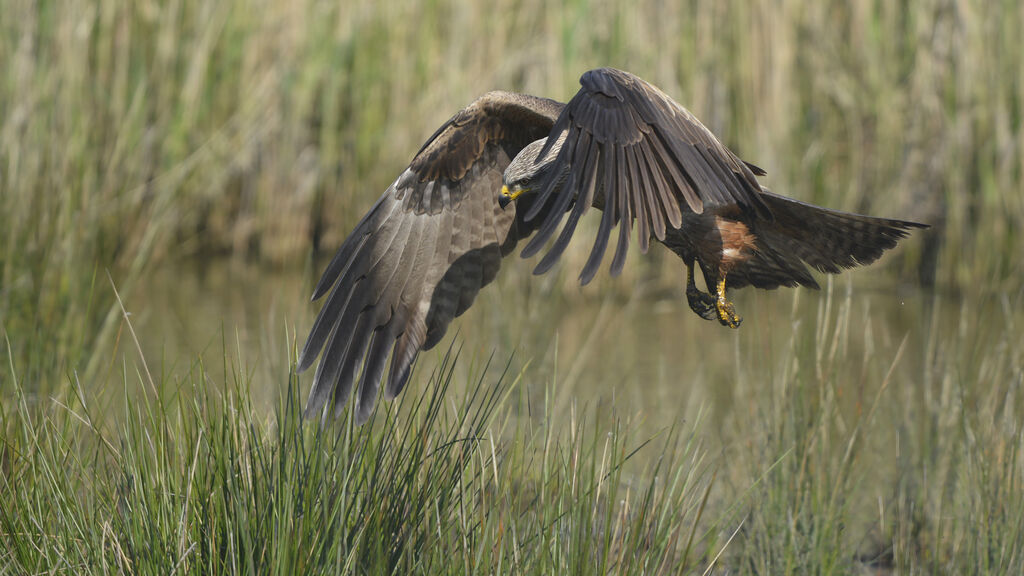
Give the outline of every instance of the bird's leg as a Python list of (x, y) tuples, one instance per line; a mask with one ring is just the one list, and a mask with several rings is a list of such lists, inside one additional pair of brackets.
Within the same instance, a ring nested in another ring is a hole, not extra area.
[(706, 320), (713, 320), (717, 318), (716, 300), (712, 295), (701, 291), (697, 288), (694, 278), (694, 261), (690, 260), (687, 264), (687, 280), (686, 293), (689, 305), (694, 312)]
[(734, 305), (726, 300), (725, 293), (725, 277), (724, 275), (718, 279), (717, 286), (717, 292), (716, 309), (719, 321), (724, 326), (732, 328), (738, 328), (742, 320), (740, 316), (736, 314)]

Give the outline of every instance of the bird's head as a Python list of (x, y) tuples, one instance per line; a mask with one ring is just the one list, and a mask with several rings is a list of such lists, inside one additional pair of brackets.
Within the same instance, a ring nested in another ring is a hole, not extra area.
[[(543, 159), (537, 159), (540, 153), (547, 142), (547, 137), (534, 141), (522, 149), (507, 167), (503, 175), (503, 185), (498, 204), (503, 208), (523, 195), (535, 194), (541, 191), (555, 164), (558, 154), (565, 139), (564, 132), (547, 153)], [(564, 175), (560, 174), (556, 176), (563, 179)]]

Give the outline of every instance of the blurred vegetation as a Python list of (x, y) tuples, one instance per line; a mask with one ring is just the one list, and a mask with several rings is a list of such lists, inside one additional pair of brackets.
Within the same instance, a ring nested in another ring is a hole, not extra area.
[[(936, 229), (902, 246), (900, 262), (886, 268), (948, 288), (1017, 286), (1022, 273), (1024, 121), (1024, 53), (1018, 48), (1024, 10), (1017, 2), (923, 0), (919, 2), (717, 1), (668, 2), (499, 0), (485, 6), (463, 0), (373, 3), (273, 0), (92, 2), (6, 2), (0, 28), (0, 312), (5, 330), (25, 336), (15, 345), (43, 347), (41, 358), (75, 358), (86, 343), (77, 336), (113, 318), (110, 297), (81, 301), (108, 269), (129, 292), (134, 278), (166, 258), (227, 254), (268, 263), (303, 261), (314, 249), (329, 253), (440, 122), (488, 89), (503, 88), (569, 99), (585, 69), (607, 64), (631, 70), (657, 84), (697, 114), (741, 156), (768, 169), (767, 185), (776, 191), (829, 206), (930, 222)], [(678, 267), (657, 259), (631, 267)]]

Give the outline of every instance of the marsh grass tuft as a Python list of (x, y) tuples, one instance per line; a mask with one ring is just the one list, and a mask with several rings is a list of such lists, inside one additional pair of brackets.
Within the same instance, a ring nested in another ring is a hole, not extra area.
[[(3, 442), (0, 446), (0, 565), (12, 572), (224, 573), (573, 573), (578, 574), (773, 573), (1017, 573), (1024, 568), (1024, 437), (1022, 383), (1024, 348), (1011, 337), (1017, 317), (973, 311), (950, 323), (936, 297), (926, 343), (857, 322), (852, 293), (837, 297), (830, 283), (815, 315), (795, 305), (791, 316), (775, 314), (736, 339), (736, 404), (716, 421), (701, 415), (685, 426), (643, 435), (643, 425), (613, 402), (555, 404), (554, 380), (540, 401), (527, 389), (545, 385), (529, 373), (471, 364), (468, 372), (458, 370), (455, 348), (393, 403), (381, 403), (368, 425), (356, 428), (348, 417), (326, 425), (300, 418), (300, 384), (293, 373), (270, 406), (253, 401), (249, 368), (225, 355), (220, 377), (200, 358), (178, 375), (122, 364), (117, 401), (87, 391), (73, 372), (58, 392), (44, 396), (24, 387), (11, 355), (6, 369), (15, 391), (0, 407)], [(744, 339), (769, 342), (756, 332), (779, 333), (778, 319), (792, 324), (788, 342), (739, 348)]]
[[(42, 401), (16, 384), (15, 401), (0, 408), (5, 440), (2, 447), (3, 479), (0, 490), (1, 565), (15, 572), (210, 574), (271, 573), (468, 573), (513, 571), (535, 573), (676, 573), (699, 564), (716, 543), (712, 532), (697, 532), (710, 479), (694, 438), (667, 432), (661, 439), (637, 442), (621, 422), (606, 430), (598, 417), (591, 428), (582, 418), (561, 427), (514, 417), (508, 406), (509, 374), (494, 375), (486, 367), (458, 399), (450, 391), (458, 353), (450, 349), (421, 392), (409, 391), (393, 404), (382, 404), (368, 425), (356, 427), (349, 417), (323, 426), (300, 417), (298, 381), (293, 375), (270, 416), (254, 407), (243, 370), (231, 365), (229, 382), (215, 386), (201, 360), (181, 377), (159, 377), (151, 390), (142, 370), (122, 380), (125, 391), (143, 389), (116, 414), (102, 414), (70, 385), (66, 395)], [(623, 471), (639, 452), (655, 460), (652, 474), (633, 477)]]
[[(748, 512), (732, 559), (738, 572), (756, 574), (934, 574), (938, 573), (1015, 574), (1024, 570), (1024, 458), (1024, 407), (1020, 393), (1024, 375), (1024, 350), (1014, 329), (1017, 315), (1000, 313), (1015, 306), (1009, 298), (995, 314), (972, 308), (951, 322), (939, 312), (946, 305), (939, 296), (931, 300), (932, 317), (919, 328), (930, 336), (914, 345), (912, 332), (893, 337), (868, 324), (856, 322), (850, 295), (835, 297), (830, 282), (814, 326), (794, 329), (780, 356), (782, 364), (769, 372), (743, 371), (735, 382), (750, 399), (737, 405), (730, 419), (736, 428), (727, 452), (734, 460), (726, 480), (745, 500)], [(770, 361), (751, 346), (747, 361), (758, 366)], [(804, 319), (793, 315), (794, 326)]]

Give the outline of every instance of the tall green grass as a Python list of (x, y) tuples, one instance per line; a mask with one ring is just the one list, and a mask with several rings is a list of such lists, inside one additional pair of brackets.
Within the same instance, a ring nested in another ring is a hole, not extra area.
[[(1022, 511), (1024, 460), (1024, 399), (1019, 395), (1024, 379), (1024, 349), (1018, 332), (1020, 293), (985, 311), (954, 305), (962, 314), (943, 315), (948, 302), (933, 299), (929, 318), (907, 334), (887, 334), (885, 329), (859, 320), (850, 296), (833, 298), (831, 287), (814, 323), (805, 329), (796, 329), (777, 356), (751, 346), (738, 361), (737, 394), (743, 397), (727, 420), (732, 429), (726, 451), (733, 465), (727, 479), (738, 493), (748, 486), (749, 513), (735, 549), (738, 572), (757, 574), (1014, 574), (1024, 570), (1024, 515)], [(805, 320), (794, 314), (794, 325)]]
[(1020, 264), (999, 254), (1022, 246), (1015, 231), (1024, 214), (1020, 199), (1024, 56), (1014, 49), (1023, 14), (1014, 2), (927, 0), (903, 5), (800, 1), (781, 3), (711, 2), (664, 3), (499, 1), (485, 10), (466, 0), (358, 6), (312, 0), (297, 2), (243, 0), (128, 4), (72, 2), (14, 2), (0, 25), (2, 152), (6, 240), (33, 254), (53, 244), (105, 263), (131, 264), (139, 253), (148, 256), (230, 252), (276, 262), (303, 257), (312, 239), (331, 249), (440, 122), (485, 90), (505, 87), (568, 99), (584, 69), (601, 65), (627, 67), (661, 86), (691, 108), (741, 155), (769, 169), (768, 185), (781, 192), (834, 206), (918, 218), (940, 225), (947, 239), (939, 280), (964, 284), (972, 278), (1010, 279)]
[[(103, 394), (89, 394), (72, 374), (61, 390), (45, 397), (25, 387), (10, 357), (6, 375), (15, 383), (13, 397), (0, 405), (0, 569), (13, 573), (441, 573), (706, 574), (1019, 573), (1024, 567), (1024, 396), (1024, 349), (1014, 330), (1020, 315), (970, 311), (950, 319), (936, 298), (924, 341), (856, 320), (855, 298), (828, 290), (816, 315), (799, 308), (766, 319), (762, 332), (787, 333), (778, 323), (790, 324), (789, 339), (736, 348), (733, 406), (728, 412), (651, 434), (642, 419), (606, 402), (555, 404), (551, 377), (486, 367), (459, 383), (451, 350), (433, 373), (416, 378), (396, 403), (381, 403), (370, 424), (359, 428), (346, 418), (325, 426), (300, 419), (301, 394), (294, 374), (271, 407), (253, 401), (249, 368), (225, 356), (222, 382), (201, 358), (179, 374), (162, 374), (140, 355)], [(1010, 311), (1021, 302), (1019, 294), (996, 307)], [(138, 349), (127, 332), (121, 343)], [(549, 391), (538, 404), (536, 387)]]
[[(73, 384), (65, 396), (37, 402), (18, 384), (14, 402), (0, 406), (0, 423), (5, 431), (0, 482), (0, 568), (6, 573), (233, 574), (579, 573), (683, 573), (712, 562), (723, 545), (701, 521), (712, 478), (693, 432), (667, 432), (657, 439), (639, 439), (622, 420), (601, 418), (545, 423), (514, 417), (515, 395), (508, 374), (485, 368), (460, 399), (449, 393), (457, 355), (449, 351), (422, 391), (405, 394), (394, 406), (385, 403), (366, 426), (356, 427), (350, 419), (325, 426), (302, 420), (295, 377), (270, 415), (254, 407), (243, 368), (230, 366), (231, 381), (214, 387), (201, 360), (183, 376), (151, 379), (145, 366), (122, 382), (126, 395), (139, 386), (144, 392), (117, 414), (104, 413)], [(652, 465), (630, 464), (640, 450)]]

